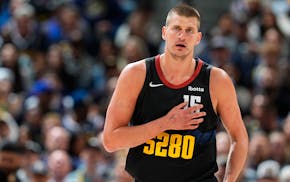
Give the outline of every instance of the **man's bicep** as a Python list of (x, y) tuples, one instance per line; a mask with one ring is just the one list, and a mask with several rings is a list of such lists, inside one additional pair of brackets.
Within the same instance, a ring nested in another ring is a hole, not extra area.
[(142, 87), (144, 80), (144, 75), (140, 74), (140, 71), (137, 66), (137, 69), (133, 68), (134, 69), (126, 68), (122, 73), (119, 78), (115, 89), (113, 94), (107, 111), (107, 115), (106, 118), (107, 122), (111, 123), (114, 128), (122, 126), (127, 126), (130, 121), (132, 114), (133, 114), (137, 98)]
[(218, 77), (215, 83), (215, 88), (217, 100), (217, 107), (216, 109), (226, 129), (229, 131), (231, 135), (235, 135), (235, 132), (237, 132), (243, 123), (238, 103), (235, 88), (230, 78), (226, 73), (222, 71), (217, 77)]
[(115, 123), (115, 125), (121, 125), (119, 126), (126, 125), (130, 122), (130, 120), (134, 109), (135, 103), (134, 98), (130, 95), (128, 91), (124, 91), (116, 90), (114, 94), (108, 107), (106, 120), (110, 122), (111, 122)]

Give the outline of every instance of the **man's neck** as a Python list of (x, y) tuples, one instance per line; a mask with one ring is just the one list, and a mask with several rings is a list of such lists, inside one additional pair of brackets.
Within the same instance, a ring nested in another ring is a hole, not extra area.
[(184, 82), (190, 78), (193, 75), (195, 68), (196, 61), (191, 57), (183, 57), (185, 58), (180, 57), (176, 57), (168, 56), (164, 54), (163, 53), (160, 57), (160, 66), (163, 73), (167, 81), (168, 81), (173, 84), (180, 84)]

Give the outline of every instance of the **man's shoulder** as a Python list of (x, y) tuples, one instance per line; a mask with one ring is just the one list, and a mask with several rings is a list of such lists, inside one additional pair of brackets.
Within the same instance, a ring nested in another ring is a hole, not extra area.
[(127, 64), (123, 70), (121, 71), (124, 72), (134, 72), (132, 73), (137, 74), (141, 72), (141, 73), (145, 71), (146, 69), (145, 63), (145, 59), (143, 59), (141, 60)]
[(229, 92), (229, 90), (233, 87), (233, 83), (234, 84), (232, 79), (226, 71), (220, 68), (216, 67), (212, 67), (210, 79), (210, 84), (211, 88), (217, 92), (219, 89), (223, 94), (225, 90), (226, 91)]
[(124, 82), (127, 84), (137, 84), (137, 85), (145, 80), (146, 70), (145, 60), (144, 59), (142, 60), (127, 64), (123, 69), (119, 77), (119, 79), (123, 84)]
[(229, 77), (228, 73), (224, 70), (215, 66), (212, 66), (211, 74), (214, 79), (216, 79), (216, 81), (227, 79), (229, 79)]
[(143, 66), (147, 65), (145, 64), (149, 62), (154, 62), (155, 60), (159, 55), (155, 56), (149, 57), (147, 57), (143, 59), (130, 63), (125, 67), (134, 67), (130, 69), (134, 69), (134, 68), (136, 69), (140, 68), (139, 69), (141, 68), (142, 69), (146, 68)]

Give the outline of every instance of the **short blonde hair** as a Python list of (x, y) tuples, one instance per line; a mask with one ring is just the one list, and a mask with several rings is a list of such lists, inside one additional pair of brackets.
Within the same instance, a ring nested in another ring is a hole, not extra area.
[(193, 17), (197, 18), (198, 22), (198, 30), (200, 27), (200, 15), (197, 9), (193, 8), (193, 7), (183, 3), (180, 4), (174, 7), (168, 12), (166, 20), (166, 25), (168, 25), (170, 18), (173, 14), (176, 14), (182, 16), (189, 17)]

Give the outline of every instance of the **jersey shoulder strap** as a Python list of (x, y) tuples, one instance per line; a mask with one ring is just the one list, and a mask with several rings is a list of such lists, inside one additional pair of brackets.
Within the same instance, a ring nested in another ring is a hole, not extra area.
[(148, 88), (149, 83), (152, 77), (152, 69), (156, 68), (155, 67), (155, 57), (150, 57), (145, 59), (146, 69), (146, 74), (142, 89), (141, 90), (138, 96), (136, 103), (136, 107), (133, 114), (130, 125), (135, 125), (134, 121), (139, 119), (135, 119), (142, 113), (142, 110), (138, 109), (141, 104), (142, 106), (142, 102), (143, 103), (146, 92), (146, 91)]
[(147, 85), (145, 84), (149, 85), (146, 83), (149, 83), (151, 79), (154, 74), (154, 72), (156, 72), (155, 64), (156, 56), (152, 57), (150, 57), (145, 59), (146, 69), (146, 76), (144, 84), (145, 87)]

